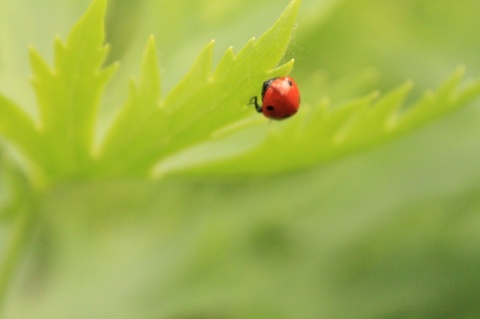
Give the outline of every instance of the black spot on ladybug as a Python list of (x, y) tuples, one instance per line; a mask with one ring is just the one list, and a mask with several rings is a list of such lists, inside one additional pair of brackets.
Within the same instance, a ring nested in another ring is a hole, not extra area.
[(271, 83), (277, 78), (274, 78), (263, 82), (262, 89), (262, 101), (267, 90), (270, 87)]
[(293, 85), (291, 81), (289, 80), (288, 79), (288, 83), (291, 88)]
[(274, 107), (269, 105), (270, 106), (266, 106), (266, 109), (269, 111), (273, 111), (275, 108)]

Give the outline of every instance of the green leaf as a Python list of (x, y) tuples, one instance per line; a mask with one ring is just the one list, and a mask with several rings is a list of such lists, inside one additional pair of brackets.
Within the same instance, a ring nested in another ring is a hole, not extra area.
[[(260, 83), (267, 78), (287, 73), (292, 68), (292, 61), (274, 70), (282, 57), (288, 45), (295, 23), (300, 1), (294, 0), (287, 8), (271, 29), (266, 32), (257, 42), (253, 38), (235, 57), (231, 49), (227, 50), (215, 71), (211, 70), (213, 51), (213, 42), (209, 43), (200, 54), (191, 69), (177, 86), (160, 102), (160, 107), (156, 107), (155, 102), (143, 97), (141, 93), (134, 99), (132, 90), (128, 102), (120, 112), (99, 151), (98, 160), (98, 174), (114, 175), (120, 173), (131, 175), (146, 175), (159, 160), (183, 150), (210, 140), (212, 133), (234, 122), (252, 115), (251, 109), (244, 106), (250, 97), (256, 94)], [(126, 121), (126, 116), (134, 106), (142, 120)], [(135, 99), (140, 99), (148, 103), (136, 103)], [(144, 65), (149, 63), (144, 57)]]
[(34, 212), (34, 192), (28, 178), (12, 159), (7, 157), (0, 148), (0, 236), (2, 243), (0, 246), (0, 314), (3, 310), (3, 302), (8, 294), (15, 272), (18, 267), (32, 231)]
[[(154, 38), (151, 36), (144, 55), (141, 69), (142, 71), (138, 83), (132, 79), (130, 83), (128, 99), (108, 131), (100, 150), (96, 149), (95, 153), (97, 157), (101, 156), (103, 159), (97, 167), (95, 172), (101, 174), (108, 169), (111, 174), (123, 174), (116, 168), (131, 161), (135, 161), (137, 155), (134, 150), (137, 140), (146, 138), (150, 135), (155, 134), (163, 122), (149, 122), (152, 126), (148, 130), (144, 125), (161, 112), (159, 108), (160, 98), (160, 79), (158, 70), (159, 68), (156, 56), (156, 50)], [(104, 159), (109, 156), (111, 156), (108, 161)], [(101, 151), (101, 155), (97, 154)]]
[(91, 161), (91, 155), (94, 138), (94, 127), (101, 96), (107, 82), (115, 69), (115, 65), (101, 69), (107, 50), (103, 45), (104, 35), (104, 19), (106, 4), (106, 0), (95, 0), (87, 12), (73, 28), (65, 43), (57, 38), (55, 42), (55, 50), (54, 67), (50, 68), (34, 49), (30, 49), (30, 59), (34, 74), (32, 81), (37, 97), (40, 116), (40, 129), (42, 137), (46, 142), (51, 166), (47, 174), (52, 179), (75, 175), (80, 176), (85, 173)]
[[(262, 79), (290, 72), (292, 62), (256, 75), (255, 59), (235, 71), (239, 56), (230, 48), (212, 71), (212, 45), (207, 45), (191, 74), (206, 76), (200, 80), (190, 79), (166, 95), (159, 92), (175, 79), (167, 55), (174, 56), (177, 67), (190, 65), (187, 58), (171, 47), (177, 45), (188, 51), (215, 35), (217, 47), (223, 47), (221, 36), (246, 39), (278, 8), (278, 0), (252, 1), (205, 2), (145, 0), (131, 3), (143, 25), (156, 23), (170, 38), (154, 35), (161, 47), (163, 77), (160, 82), (153, 39), (148, 43), (138, 79), (129, 86), (116, 76), (117, 86), (108, 88), (105, 111), (124, 105), (104, 139), (97, 142), (96, 157), (62, 168), (62, 151), (27, 115), (32, 108), (21, 104), (15, 93), (0, 103), (0, 133), (53, 178), (62, 181), (34, 193), (34, 204), (19, 175), (4, 172), (0, 157), (0, 200), (7, 197), (5, 218), (0, 226), (0, 301), (6, 306), (0, 310), (5, 318), (276, 318), (478, 318), (480, 223), (479, 108), (469, 108), (452, 117), (452, 111), (479, 96), (478, 82), (464, 87), (459, 73), (423, 99), (408, 106), (424, 83), (431, 83), (463, 59), (472, 73), (478, 75), (478, 18), (470, 0), (457, 2), (416, 0), (394, 1), (309, 1), (303, 8), (293, 45), (288, 46), (297, 61), (295, 74), (302, 92), (302, 112), (285, 122), (270, 122), (245, 105), (251, 96), (259, 93)], [(52, 34), (35, 21), (58, 19), (58, 4), (68, 7), (71, 1), (49, 0), (30, 7), (27, 0), (7, 0), (1, 3), (23, 3), (22, 9), (38, 19), (30, 21), (11, 15), (11, 28), (2, 28), (0, 43), (25, 31)], [(375, 92), (347, 103), (342, 102), (372, 89), (372, 81), (355, 80), (357, 69), (364, 65), (381, 69), (382, 89), (410, 77), (420, 84), (414, 89), (409, 82), (382, 96)], [(143, 146), (143, 138), (153, 146), (151, 161), (162, 159), (158, 175), (183, 170), (185, 178), (166, 178), (156, 183), (146, 178), (147, 164), (137, 170), (131, 166), (147, 162)], [(126, 43), (127, 50), (142, 50), (147, 36), (138, 34), (131, 22), (114, 12), (109, 15), (138, 39)], [(326, 69), (336, 78), (343, 69), (353, 75), (334, 81), (332, 104), (321, 95), (332, 96), (328, 87), (309, 80)], [(450, 118), (389, 146), (368, 153), (364, 150), (409, 133), (446, 114)], [(32, 53), (37, 72), (49, 80), (53, 69)], [(0, 48), (0, 73), (3, 77), (4, 55), (12, 54), (20, 61), (24, 51)], [(207, 107), (225, 94), (219, 109), (197, 111), (196, 98)], [(241, 111), (241, 116), (220, 120), (226, 107)], [(336, 2), (332, 17), (313, 8)], [(25, 94), (15, 80), (24, 74), (0, 79)], [(122, 72), (128, 73), (137, 64), (122, 58)], [(158, 19), (155, 5), (164, 7), (169, 20)], [(277, 173), (313, 166), (318, 168), (286, 175)], [(258, 57), (253, 40), (244, 50)], [(142, 123), (150, 110), (159, 117)], [(16, 193), (5, 197), (4, 183)], [(221, 76), (233, 70), (238, 79)], [(116, 37), (128, 40), (128, 35), (120, 31)], [(339, 28), (327, 27), (332, 22), (344, 24)], [(115, 177), (110, 181), (98, 180), (105, 175)], [(234, 174), (252, 174), (241, 180)], [(193, 173), (205, 174), (203, 178), (192, 178)], [(212, 174), (224, 174), (222, 179), (212, 178)], [(43, 28), (23, 28), (27, 25), (39, 25)], [(272, 171), (276, 176), (257, 176)], [(135, 137), (137, 127), (145, 133)], [(333, 160), (335, 165), (318, 166)], [(223, 103), (235, 99), (235, 106)], [(201, 128), (210, 134), (196, 134)], [(132, 173), (144, 177), (132, 180)], [(131, 94), (125, 103), (123, 93)], [(157, 145), (151, 141), (166, 138)], [(42, 15), (34, 10), (43, 6)], [(63, 35), (68, 29), (56, 28)]]
[(19, 165), (6, 155), (0, 148), (0, 221), (7, 220), (29, 205), (34, 193), (31, 181)]
[(203, 174), (250, 174), (275, 173), (299, 169), (331, 161), (372, 147), (409, 133), (418, 128), (426, 125), (438, 118), (465, 106), (480, 95), (480, 82), (476, 81), (464, 87), (460, 86), (464, 69), (460, 69), (435, 92), (428, 93), (416, 103), (402, 111), (404, 101), (412, 85), (408, 83), (388, 93), (380, 99), (376, 98), (377, 94), (372, 94), (365, 97), (334, 108), (330, 107), (328, 101), (321, 102), (314, 110), (307, 107), (292, 119), (282, 123), (274, 122), (267, 126), (263, 125), (263, 131), (256, 136), (263, 141), (249, 151), (223, 161), (202, 162), (197, 168), (189, 167), (185, 172)]
[(45, 142), (40, 138), (38, 130), (33, 121), (26, 113), (22, 111), (20, 107), (8, 99), (0, 95), (0, 134), (5, 137), (27, 156), (30, 161), (34, 161), (41, 165), (46, 165), (48, 159), (45, 155)]

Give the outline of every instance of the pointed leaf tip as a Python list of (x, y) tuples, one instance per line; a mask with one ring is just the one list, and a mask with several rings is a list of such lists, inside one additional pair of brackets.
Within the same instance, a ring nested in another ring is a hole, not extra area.
[(146, 48), (144, 52), (144, 56), (143, 57), (144, 63), (149, 60), (155, 61), (153, 62), (156, 63), (156, 54), (157, 52), (155, 39), (152, 37), (150, 37), (147, 44)]
[(107, 6), (107, 0), (94, 0), (87, 9), (85, 13), (79, 21), (79, 25), (80, 24), (85, 20), (89, 20), (90, 19), (100, 21), (101, 21), (103, 25), (103, 21), (106, 13)]
[(256, 61), (257, 67), (255, 68), (268, 70), (275, 67), (281, 60), (290, 42), (291, 36), (296, 24), (300, 1), (294, 0), (287, 6), (279, 18), (275, 22), (272, 27), (268, 30), (257, 40), (253, 37), (237, 55), (238, 59), (251, 52), (253, 46), (256, 52), (263, 52), (262, 56)]
[(95, 12), (100, 15), (103, 16), (105, 15), (107, 7), (107, 4), (108, 0), (93, 0), (91, 4), (87, 10), (86, 15), (90, 14), (90, 12)]
[(148, 45), (149, 46), (155, 46), (156, 42), (155, 40), (155, 36), (152, 33), (149, 37), (147, 46)]
[(104, 27), (107, 4), (107, 0), (94, 0), (87, 9), (83, 15), (77, 22), (72, 29), (68, 37), (67, 43), (78, 41), (87, 39), (94, 42), (95, 44), (99, 46), (103, 43), (105, 35), (105, 27)]
[(40, 78), (50, 77), (52, 73), (50, 68), (43, 58), (42, 58), (37, 50), (34, 46), (29, 46), (29, 61), (33, 72), (32, 79), (32, 80), (36, 80)]
[(144, 93), (148, 92), (152, 97), (152, 99), (156, 101), (160, 98), (160, 90), (161, 82), (159, 72), (159, 65), (157, 57), (157, 51), (154, 37), (150, 36), (148, 43), (143, 55), (140, 80), (140, 88)]
[(285, 75), (290, 73), (293, 68), (294, 64), (294, 59), (291, 59), (291, 60), (275, 68), (268, 72), (269, 76), (273, 78), (274, 77), (276, 77), (285, 76)]

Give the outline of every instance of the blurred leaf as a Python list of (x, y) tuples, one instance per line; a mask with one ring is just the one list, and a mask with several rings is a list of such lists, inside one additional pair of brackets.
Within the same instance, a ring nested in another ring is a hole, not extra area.
[[(267, 27), (284, 7), (277, 0), (257, 1), (117, 1), (110, 15), (109, 37), (123, 66), (108, 87), (105, 82), (110, 68), (102, 69), (104, 0), (96, 0), (64, 44), (57, 42), (54, 67), (48, 66), (47, 40), (58, 32), (63, 36), (87, 0), (33, 2), (9, 0), (0, 4), (0, 132), (7, 142), (5, 154), (14, 158), (10, 166), (0, 157), (0, 206), (4, 211), (0, 226), (0, 291), (4, 318), (116, 318), (351, 318), (478, 318), (479, 256), (480, 108), (461, 108), (478, 96), (478, 81), (465, 85), (461, 71), (419, 99), (418, 94), (463, 62), (471, 74), (478, 74), (478, 3), (473, 0), (446, 1), (412, 0), (323, 1), (305, 0), (295, 25), (297, 0), (264, 39), (249, 42), (236, 56), (232, 47), (215, 55), (212, 42), (207, 45), (182, 81), (174, 87), (200, 46), (215, 37), (217, 47), (237, 46)], [(288, 122), (269, 122), (245, 105), (266, 78), (290, 72), (290, 55), (296, 58), (295, 76), (302, 92), (302, 111)], [(37, 84), (43, 84), (41, 120), (32, 112), (27, 90), (21, 82), (27, 71), (22, 54), (32, 41), (46, 59), (32, 50), (31, 57)], [(51, 184), (38, 183), (34, 170), (23, 171), (25, 158), (42, 169)], [(138, 66), (136, 59), (144, 48), (139, 78), (131, 80), (127, 91), (125, 80)], [(146, 176), (157, 160), (162, 160), (156, 169), (163, 178), (155, 183)], [(74, 132), (64, 131), (68, 117), (76, 119)], [(59, 129), (51, 140), (46, 134), (46, 123)], [(385, 96), (364, 93), (393, 87)], [(101, 96), (105, 96), (103, 112), (96, 118)], [(411, 78), (417, 86), (397, 86)], [(248, 178), (233, 178), (241, 172), (250, 174)], [(185, 177), (163, 176), (180, 171)], [(435, 125), (425, 125), (443, 116)]]
[(71, 175), (84, 174), (85, 169), (91, 159), (91, 150), (93, 146), (94, 126), (100, 99), (106, 83), (114, 71), (114, 67), (99, 70), (106, 54), (106, 48), (102, 48), (104, 35), (103, 21), (105, 12), (106, 0), (96, 0), (84, 16), (72, 30), (65, 44), (61, 43), (57, 38), (55, 45), (55, 67), (51, 70), (35, 50), (31, 50), (31, 61), (34, 72), (33, 82), (39, 104), (41, 126), (40, 128), (42, 136), (47, 139), (51, 157), (50, 163), (53, 167), (47, 174), (53, 179)]
[[(1, 31), (0, 42), (0, 91), (11, 100), (18, 104), (31, 114), (36, 115), (34, 94), (26, 80), (31, 72), (29, 64), (27, 47), (33, 45), (46, 56), (47, 60), (51, 62), (52, 56), (50, 51), (52, 37), (56, 35), (66, 36), (69, 30), (91, 1), (92, 0), (49, 0), (45, 2), (34, 2), (27, 0), (20, 0), (16, 1), (0, 1), (0, 27)], [(41, 27), (31, 27), (41, 25)]]
[(0, 95), (0, 134), (1, 134), (12, 142), (31, 159), (35, 159), (39, 163), (46, 163), (48, 160), (45, 155), (45, 146), (44, 141), (40, 138), (38, 130), (30, 117), (26, 113), (21, 110), (19, 106), (6, 98)]
[[(257, 41), (253, 39), (235, 56), (231, 49), (227, 51), (213, 73), (211, 69), (214, 42), (209, 43), (200, 54), (191, 69), (178, 85), (172, 89), (158, 107), (158, 97), (148, 98), (150, 91), (139, 88), (139, 93), (131, 92), (127, 105), (116, 119), (106, 141), (99, 150), (100, 173), (107, 174), (146, 175), (158, 160), (193, 145), (209, 140), (213, 132), (251, 114), (242, 107), (252, 94), (251, 82), (260, 83), (266, 78), (288, 73), (293, 60), (273, 70), (282, 57), (290, 39), (290, 34), (294, 26), (300, 1), (292, 1), (273, 27)], [(156, 63), (152, 57), (154, 49), (151, 45), (144, 57), (144, 72), (155, 67)], [(139, 120), (128, 121), (133, 111), (143, 115), (135, 115)], [(150, 77), (158, 77), (158, 74), (149, 74)], [(138, 97), (131, 96), (137, 93)]]
[[(48, 228), (54, 241), (48, 250), (56, 256), (48, 267), (55, 270), (41, 283), (42, 293), (25, 307), (20, 307), (22, 300), (29, 297), (29, 289), (18, 290), (7, 314), (14, 318), (64, 318), (74, 311), (75, 317), (82, 318), (101, 314), (103, 318), (154, 317), (171, 318), (195, 316), (244, 317), (260, 315), (282, 318), (316, 318), (337, 315), (343, 318), (386, 317), (411, 312), (435, 319), (439, 311), (462, 305), (462, 289), (474, 293), (480, 279), (472, 269), (478, 267), (478, 212), (480, 208), (476, 187), (452, 190), (442, 168), (424, 172), (431, 164), (430, 157), (440, 158), (446, 148), (427, 149), (424, 156), (408, 154), (400, 156), (406, 148), (396, 146), (391, 154), (397, 156), (390, 161), (383, 161), (386, 152), (375, 152), (311, 172), (265, 179), (209, 181), (165, 180), (156, 184), (142, 181), (71, 184), (53, 190), (43, 198), (42, 215), (48, 216)], [(417, 147), (429, 142), (430, 136), (447, 137), (436, 127), (431, 134), (402, 144)], [(430, 184), (420, 183), (409, 176), (412, 161)], [(450, 167), (462, 176), (469, 173), (466, 159)], [(460, 151), (461, 147), (452, 144), (446, 151), (453, 153)], [(471, 269), (461, 276), (455, 275), (463, 269)], [(256, 198), (245, 204), (244, 198)], [(358, 190), (358, 185), (369, 185)]]
[(0, 195), (0, 236), (2, 244), (0, 244), (0, 312), (3, 312), (3, 307), (7, 296), (11, 287), (14, 276), (24, 255), (26, 244), (31, 235), (33, 222), (33, 211), (35, 196), (31, 185), (24, 173), (13, 161), (4, 154), (0, 152)]
[[(473, 0), (461, 0), (461, 2), (420, 0), (398, 1), (368, 0), (364, 1), (347, 0), (339, 1), (329, 9), (327, 16), (323, 10), (313, 10), (308, 12), (308, 22), (299, 24), (297, 45), (304, 48), (301, 56), (307, 63), (297, 63), (295, 73), (304, 78), (311, 76), (313, 70), (320, 70), (329, 75), (333, 82), (342, 81), (344, 77), (349, 78), (372, 68), (379, 74), (377, 83), (367, 89), (375, 88), (386, 90), (408, 79), (414, 81), (418, 86), (413, 93), (416, 96), (423, 93), (425, 87), (436, 85), (439, 79), (445, 78), (457, 65), (467, 65), (470, 73), (477, 74), (480, 69), (480, 65), (477, 57), (480, 43), (479, 34), (473, 31), (480, 7), (479, 1)], [(305, 87), (309, 87), (309, 81), (305, 80)], [(316, 92), (314, 87), (308, 92)]]
[[(273, 123), (263, 129), (255, 138), (262, 141), (250, 151), (246, 151), (235, 157), (225, 160), (223, 155), (216, 162), (214, 158), (209, 158), (207, 162), (199, 163), (199, 167), (187, 167), (185, 171), (203, 174), (256, 174), (280, 172), (307, 167), (319, 163), (328, 162), (391, 140), (429, 123), (433, 120), (466, 105), (480, 94), (480, 82), (471, 83), (464, 87), (460, 87), (460, 82), (463, 77), (463, 69), (460, 69), (435, 92), (428, 93), (416, 103), (404, 110), (403, 103), (411, 87), (409, 83), (392, 91), (378, 100), (375, 93), (335, 108), (328, 107), (328, 102), (324, 102), (314, 109), (302, 112), (289, 122), (279, 125)], [(175, 166), (168, 165), (165, 169), (183, 169), (180, 165)]]

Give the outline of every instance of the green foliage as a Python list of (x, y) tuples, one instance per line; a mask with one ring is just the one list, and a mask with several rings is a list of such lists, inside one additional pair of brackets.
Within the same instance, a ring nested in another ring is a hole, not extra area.
[[(239, 44), (254, 30), (265, 30), (280, 11), (278, 1), (176, 1), (167, 11), (164, 1), (139, 1), (132, 4), (111, 1), (108, 30), (104, 30), (107, 0), (94, 0), (64, 40), (56, 39), (51, 64), (40, 43), (30, 47), (30, 64), (37, 109), (25, 104), (29, 99), (21, 84), (4, 84), (7, 75), (16, 80), (23, 67), (18, 59), (22, 34), (13, 40), (1, 38), (0, 72), (0, 137), (0, 307), (7, 318), (341, 318), (444, 317), (475, 317), (479, 312), (469, 297), (478, 291), (479, 195), (478, 109), (473, 108), (452, 114), (480, 96), (480, 80), (466, 81), (461, 67), (435, 90), (418, 93), (454, 69), (445, 70), (445, 61), (462, 62), (475, 72), (476, 62), (456, 51), (432, 55), (433, 42), (423, 58), (434, 71), (406, 83), (382, 93), (386, 84), (398, 83), (407, 60), (410, 68), (423, 52), (411, 41), (404, 21), (416, 21), (411, 28), (431, 38), (417, 14), (449, 16), (451, 6), (416, 0), (396, 2), (367, 1), (360, 6), (356, 1), (291, 1), (272, 27), (257, 39), (253, 38), (236, 53), (232, 46), (217, 58), (213, 46), (223, 48), (226, 40)], [(259, 95), (263, 80), (291, 73), (293, 66), (296, 59), (295, 76), (302, 92), (302, 110), (293, 118), (279, 122), (266, 120), (247, 104), (251, 96)], [(51, 0), (46, 12), (56, 15), (44, 29), (66, 32), (82, 6)], [(28, 11), (28, 2), (20, 1), (18, 6), (3, 4), (0, 25), (10, 31), (9, 10)], [(220, 39), (205, 44), (192, 64), (188, 62), (200, 46), (199, 40), (214, 35)], [(452, 21), (477, 21), (474, 11), (454, 6), (466, 16)], [(376, 64), (368, 55), (379, 47), (384, 54)], [(344, 79), (332, 79), (328, 72), (343, 74), (351, 68), (353, 73)], [(130, 78), (142, 49), (139, 77)], [(374, 74), (384, 71), (386, 80), (377, 84)], [(229, 24), (237, 18), (243, 32)], [(185, 75), (174, 85), (174, 77), (182, 71)], [(365, 72), (364, 64), (381, 69)], [(454, 43), (463, 44), (453, 32)], [(144, 49), (147, 30), (151, 35)], [(399, 46), (406, 57), (396, 54)], [(371, 35), (374, 25), (379, 34)]]
[[(186, 161), (185, 165), (191, 170), (206, 174), (226, 174), (278, 172), (309, 166), (356, 152), (406, 133), (425, 124), (440, 115), (467, 104), (479, 92), (480, 84), (475, 84), (457, 93), (461, 76), (459, 72), (435, 93), (431, 93), (411, 107), (408, 113), (399, 115), (397, 109), (401, 106), (410, 85), (403, 86), (377, 101), (374, 94), (350, 102), (332, 109), (325, 101), (309, 108), (308, 102), (298, 117), (284, 125), (272, 124), (270, 128), (260, 121), (243, 121), (252, 115), (243, 106), (249, 97), (259, 93), (252, 83), (260, 83), (265, 79), (288, 73), (293, 65), (293, 60), (276, 68), (288, 45), (300, 2), (292, 2), (274, 26), (257, 41), (253, 39), (236, 55), (229, 48), (212, 73), (213, 41), (204, 48), (185, 77), (162, 99), (160, 88), (160, 79), (155, 42), (152, 36), (145, 51), (138, 83), (131, 79), (127, 101), (113, 121), (100, 145), (94, 150), (95, 126), (101, 95), (116, 65), (100, 69), (105, 56), (103, 19), (106, 5), (106, 1), (95, 1), (92, 7), (73, 29), (64, 45), (56, 39), (54, 68), (50, 68), (34, 49), (30, 50), (31, 65), (34, 71), (33, 83), (37, 96), (40, 118), (37, 126), (11, 102), (3, 98), (3, 131), (40, 169), (47, 182), (76, 178), (147, 176), (157, 162), (188, 149), (243, 130), (248, 126), (257, 125), (262, 141), (251, 150), (241, 153), (234, 149), (221, 155), (221, 159), (234, 157), (219, 163), (214, 156), (198, 168)], [(159, 165), (154, 174), (166, 174), (165, 166)]]
[(95, 119), (101, 95), (109, 78), (112, 74), (114, 66), (103, 70), (98, 70), (106, 54), (106, 49), (102, 48), (104, 37), (103, 21), (105, 12), (106, 1), (95, 1), (91, 8), (72, 30), (65, 44), (58, 38), (55, 43), (55, 56), (54, 67), (50, 68), (34, 49), (30, 49), (30, 61), (34, 73), (32, 81), (37, 97), (39, 113), (39, 122), (37, 126), (15, 105), (3, 97), (2, 101), (2, 112), (0, 129), (27, 155), (29, 161), (34, 162), (48, 182), (69, 177), (81, 177), (86, 174), (86, 169), (91, 161), (91, 151), (93, 144)]
[(132, 84), (127, 104), (114, 122), (107, 139), (99, 150), (100, 174), (106, 171), (108, 175), (136, 174), (145, 176), (156, 162), (162, 158), (178, 151), (209, 140), (212, 133), (236, 120), (249, 115), (241, 106), (252, 93), (250, 81), (285, 74), (292, 66), (291, 62), (272, 70), (281, 58), (288, 44), (290, 33), (294, 25), (296, 15), (300, 2), (296, 1), (288, 7), (284, 14), (268, 32), (257, 41), (253, 39), (235, 56), (231, 49), (227, 50), (216, 69), (212, 73), (213, 42), (209, 43), (200, 54), (191, 69), (178, 85), (164, 99), (160, 100), (158, 68), (155, 58), (155, 47), (152, 40), (147, 48), (143, 62), (141, 79), (138, 89)]
[(434, 119), (465, 105), (480, 94), (480, 82), (472, 83), (464, 88), (458, 88), (464, 72), (460, 69), (436, 91), (427, 94), (405, 110), (403, 103), (412, 85), (408, 83), (378, 99), (378, 94), (372, 94), (337, 107), (333, 108), (325, 101), (312, 110), (308, 110), (300, 114), (295, 121), (290, 121), (280, 129), (276, 127), (269, 128), (261, 143), (252, 150), (230, 160), (212, 164), (209, 174), (230, 173), (270, 173), (301, 168), (320, 163), (334, 160), (341, 157), (387, 141), (407, 133), (430, 122)]

